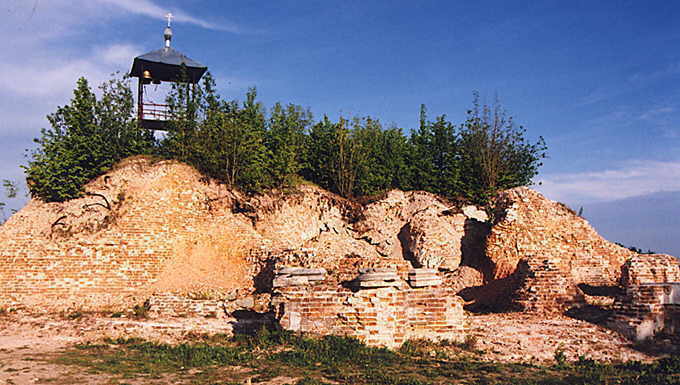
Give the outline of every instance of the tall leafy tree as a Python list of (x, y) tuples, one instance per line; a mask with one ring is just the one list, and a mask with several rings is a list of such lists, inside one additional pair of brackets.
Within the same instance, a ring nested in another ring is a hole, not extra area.
[(331, 121), (326, 115), (322, 120), (313, 125), (310, 129), (305, 142), (305, 153), (306, 157), (305, 162), (305, 166), (302, 171), (302, 176), (306, 179), (326, 189), (330, 190), (334, 190), (334, 180), (333, 176), (335, 151), (335, 146), (336, 124)]
[(269, 119), (269, 128), (266, 135), (266, 144), (271, 156), (269, 170), (272, 184), (277, 187), (289, 186), (295, 183), (297, 176), (303, 167), (305, 159), (305, 134), (312, 120), (311, 112), (291, 103), (284, 108), (280, 103), (276, 103), (272, 109)]
[(432, 165), (430, 169), (432, 173), (430, 191), (443, 196), (454, 197), (458, 195), (460, 186), (460, 166), (455, 127), (453, 124), (446, 120), (446, 116), (443, 115), (436, 118), (435, 122), (429, 123), (432, 134), (428, 152), (431, 156)]
[(432, 152), (432, 145), (434, 137), (431, 123), (427, 119), (427, 111), (425, 105), (421, 105), (419, 120), (419, 127), (411, 133), (410, 142), (413, 149), (410, 158), (410, 162), (413, 167), (413, 177), (412, 184), (413, 188), (421, 190), (432, 190), (435, 184), (434, 155)]
[(410, 148), (407, 140), (399, 128), (394, 127), (384, 130), (379, 120), (367, 117), (361, 119), (355, 118), (353, 122), (353, 135), (364, 155), (362, 162), (359, 166), (359, 172), (354, 191), (354, 195), (360, 196), (376, 194), (394, 188), (403, 188), (408, 189), (410, 185), (410, 169), (407, 162), (407, 158)]
[(79, 78), (70, 103), (58, 108), (56, 112), (47, 116), (52, 128), (41, 130), (41, 136), (34, 140), (38, 147), (28, 155), (28, 163), (24, 166), (27, 176), (28, 187), (32, 196), (48, 201), (63, 201), (80, 196), (85, 183), (108, 170), (113, 164), (130, 155), (150, 153), (153, 149), (154, 139), (151, 133), (138, 127), (133, 114), (132, 95), (127, 79), (115, 78), (101, 86), (102, 96), (98, 101), (85, 78)]
[(241, 189), (248, 192), (257, 192), (271, 186), (268, 170), (269, 153), (265, 145), (266, 122), (262, 105), (256, 100), (257, 94), (255, 89), (249, 90), (243, 103), (222, 101), (216, 93), (212, 77), (206, 76), (200, 86), (190, 87), (179, 85), (169, 97), (170, 106), (175, 106), (177, 113), (173, 122), (173, 129), (162, 144), (162, 153), (168, 157), (188, 162), (205, 174), (225, 182), (229, 187)]
[(533, 143), (529, 142), (525, 136), (526, 130), (521, 126), (517, 126), (497, 100), (492, 106), (479, 104), (479, 95), (474, 93), (473, 108), (469, 111), (467, 120), (460, 128), (460, 139), (463, 194), (471, 201), (480, 204), (485, 204), (499, 190), (532, 184), (532, 178), (537, 175), (539, 168), (542, 164), (542, 159), (546, 157), (547, 148), (542, 137)]
[(413, 187), (446, 196), (453, 197), (458, 195), (460, 184), (460, 169), (458, 147), (455, 126), (447, 120), (445, 115), (437, 117), (434, 122), (428, 120), (425, 106), (421, 105), (419, 129), (413, 133), (410, 140), (413, 147), (412, 159), (413, 163)]
[(334, 190), (343, 197), (350, 197), (354, 196), (356, 182), (365, 164), (367, 157), (367, 151), (362, 147), (361, 142), (357, 139), (355, 134), (348, 126), (348, 122), (341, 117), (339, 123), (335, 125), (334, 134), (334, 156), (332, 157)]

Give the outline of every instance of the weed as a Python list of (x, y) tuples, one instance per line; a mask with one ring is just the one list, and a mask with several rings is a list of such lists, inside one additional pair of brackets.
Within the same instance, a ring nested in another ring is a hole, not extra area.
[(281, 352), (273, 355), (273, 359), (292, 365), (302, 367), (315, 367), (319, 365), (331, 366), (340, 365), (367, 367), (379, 367), (396, 362), (400, 359), (394, 352), (384, 348), (375, 348), (369, 347), (354, 338), (334, 336), (330, 335), (320, 338), (298, 337), (290, 341), (294, 349)]
[(555, 350), (554, 355), (555, 364), (557, 368), (565, 368), (567, 364), (567, 358), (562, 347), (560, 346)]
[(135, 305), (132, 310), (133, 312), (134, 317), (140, 319), (144, 319), (148, 318), (148, 314), (151, 307), (150, 303), (147, 299), (142, 305)]
[[(399, 352), (407, 356), (414, 357), (424, 357), (432, 355), (436, 351), (437, 345), (433, 342), (429, 340), (425, 339), (411, 339), (403, 343), (399, 350)], [(447, 342), (443, 344), (449, 344)]]
[(70, 313), (65, 317), (70, 320), (75, 320), (83, 317), (83, 312), (79, 311), (75, 311), (71, 313)]
[(476, 335), (472, 334), (467, 334), (465, 337), (463, 342), (458, 345), (461, 348), (465, 350), (473, 352), (473, 351), (477, 351), (478, 342), (478, 338)]
[(132, 337), (126, 338), (127, 337), (112, 338), (108, 337), (103, 340), (108, 344), (115, 345), (128, 345), (139, 344), (145, 342), (145, 340), (141, 338), (136, 337)]
[(304, 378), (298, 381), (295, 385), (331, 385), (327, 383), (313, 378), (308, 377), (304, 377)]
[(115, 312), (110, 315), (111, 318), (120, 318), (125, 314), (122, 312)]
[(300, 378), (296, 385), (325, 385), (332, 383), (363, 385), (427, 385), (456, 383), (545, 385), (584, 384), (680, 384), (680, 356), (671, 356), (652, 363), (631, 362), (615, 365), (596, 361), (583, 356), (570, 364), (562, 347), (555, 351), (555, 365), (547, 366), (486, 362), (473, 356), (433, 357), (432, 352), (445, 346), (457, 345), (451, 342), (433, 342), (425, 340), (409, 340), (398, 352), (369, 347), (353, 338), (333, 336), (318, 338), (300, 334), (263, 328), (253, 335), (232, 337), (222, 335), (189, 337), (198, 342), (173, 345), (154, 343), (135, 338), (109, 338), (100, 343), (83, 344), (57, 358), (58, 363), (87, 367), (89, 372), (120, 375), (126, 378), (156, 376), (174, 374), (193, 383), (215, 383), (229, 366), (248, 367), (247, 374), (234, 372), (228, 377), (234, 381), (239, 376), (248, 376), (254, 383), (266, 381), (281, 375)]

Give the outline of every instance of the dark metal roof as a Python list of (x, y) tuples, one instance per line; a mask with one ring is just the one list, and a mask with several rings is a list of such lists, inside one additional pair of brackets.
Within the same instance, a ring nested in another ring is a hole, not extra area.
[(134, 77), (142, 77), (144, 71), (148, 69), (153, 79), (163, 81), (179, 81), (182, 77), (181, 65), (186, 66), (188, 79), (190, 83), (197, 83), (206, 71), (207, 67), (198, 62), (191, 59), (182, 53), (172, 48), (168, 47), (152, 51), (137, 57), (134, 60), (130, 75)]

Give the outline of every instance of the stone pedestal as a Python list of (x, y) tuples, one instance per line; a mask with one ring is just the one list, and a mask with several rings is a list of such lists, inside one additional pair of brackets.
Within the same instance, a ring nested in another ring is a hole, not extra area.
[(359, 275), (354, 282), (355, 287), (363, 288), (399, 287), (402, 281), (399, 277), (395, 269), (379, 268), (365, 268), (359, 270)]
[(442, 284), (442, 278), (438, 275), (438, 271), (435, 269), (419, 268), (411, 269), (408, 274), (408, 282), (411, 287), (416, 288), (421, 287), (434, 286)]
[(327, 272), (324, 268), (314, 269), (295, 267), (284, 267), (277, 270), (272, 284), (274, 288), (308, 285), (314, 283), (324, 281)]

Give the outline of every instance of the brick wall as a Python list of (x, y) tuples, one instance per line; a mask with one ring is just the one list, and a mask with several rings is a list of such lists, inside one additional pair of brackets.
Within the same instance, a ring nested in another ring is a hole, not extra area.
[(87, 196), (62, 203), (46, 203), (33, 200), (0, 228), (0, 306), (26, 306), (41, 310), (57, 310), (65, 308), (76, 308), (97, 310), (125, 307), (140, 304), (156, 291), (171, 291), (189, 289), (180, 285), (182, 280), (192, 283), (208, 282), (216, 289), (252, 285), (250, 279), (260, 266), (248, 260), (249, 255), (239, 255), (235, 261), (226, 253), (234, 239), (249, 239), (257, 236), (247, 224), (242, 223), (225, 208), (215, 208), (209, 199), (224, 193), (214, 185), (201, 181), (199, 174), (188, 166), (171, 162), (151, 164), (148, 160), (138, 159), (128, 163), (88, 184), (87, 191), (93, 191), (105, 197), (111, 208), (105, 208), (101, 196)]
[(506, 279), (519, 279), (518, 290), (512, 294), (513, 303), (526, 311), (545, 312), (560, 312), (572, 305), (581, 303), (583, 294), (578, 288), (580, 284), (595, 286), (615, 286), (619, 284), (622, 272), (621, 267), (634, 253), (602, 238), (588, 223), (563, 204), (549, 200), (531, 189), (521, 187), (502, 192), (499, 197), (497, 221), (492, 227), (486, 243), (486, 252), (492, 267), (492, 278), (497, 280)]
[(676, 336), (678, 330), (680, 301), (680, 283), (648, 283), (644, 284), (627, 286), (625, 294), (618, 297), (613, 306), (614, 312), (609, 321), (609, 326), (633, 340), (640, 341), (651, 338), (661, 333)]
[(648, 339), (660, 334), (670, 336), (676, 345), (680, 345), (677, 334), (680, 329), (680, 262), (674, 257), (661, 254), (646, 255), (642, 254), (631, 258), (623, 265), (621, 281), (625, 288), (625, 293), (616, 298), (613, 308), (614, 312), (609, 321), (610, 326), (630, 338), (637, 341)]
[(464, 334), (465, 326), (462, 300), (449, 289), (441, 286), (419, 288), (401, 287), (388, 287), (353, 290), (339, 286), (324, 284), (290, 287), (275, 289), (272, 299), (275, 314), (282, 327), (288, 330), (355, 336), (369, 345), (376, 346), (399, 347), (405, 340), (417, 338), (461, 340)]

